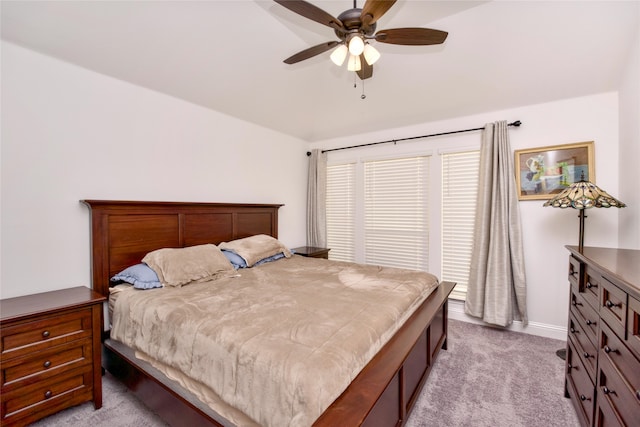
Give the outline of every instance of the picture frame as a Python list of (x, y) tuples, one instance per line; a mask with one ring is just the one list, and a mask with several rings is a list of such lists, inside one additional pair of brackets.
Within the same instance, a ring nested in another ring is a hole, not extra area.
[(574, 183), (583, 179), (588, 181), (595, 182), (594, 141), (516, 150), (514, 154), (515, 158), (514, 162), (518, 195), (519, 200), (543, 200), (550, 199)]

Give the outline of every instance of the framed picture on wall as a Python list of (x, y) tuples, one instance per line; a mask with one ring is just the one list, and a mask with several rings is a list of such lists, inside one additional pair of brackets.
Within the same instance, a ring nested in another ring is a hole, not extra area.
[(594, 149), (594, 141), (518, 150), (515, 151), (515, 169), (519, 200), (539, 200), (550, 199), (556, 194), (561, 192), (573, 183), (583, 179), (595, 183)]

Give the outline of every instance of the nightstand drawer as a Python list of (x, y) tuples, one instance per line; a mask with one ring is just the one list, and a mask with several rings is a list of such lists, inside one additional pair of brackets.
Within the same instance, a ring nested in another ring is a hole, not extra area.
[(92, 368), (88, 366), (73, 370), (64, 375), (24, 387), (5, 394), (2, 400), (2, 424), (26, 418), (23, 422), (28, 422), (28, 418), (35, 412), (56, 412), (58, 404), (67, 407), (91, 399), (92, 393)]
[(1, 365), (2, 383), (2, 392), (7, 393), (14, 389), (25, 386), (32, 383), (43, 380), (55, 375), (59, 375), (67, 371), (92, 363), (92, 342), (89, 338), (84, 340), (72, 342), (58, 346), (33, 354), (7, 360), (3, 360)]
[(22, 323), (18, 325), (2, 328), (1, 334), (2, 358), (17, 357), (50, 347), (91, 336), (92, 330), (91, 309), (86, 309), (78, 311), (63, 313), (30, 322)]

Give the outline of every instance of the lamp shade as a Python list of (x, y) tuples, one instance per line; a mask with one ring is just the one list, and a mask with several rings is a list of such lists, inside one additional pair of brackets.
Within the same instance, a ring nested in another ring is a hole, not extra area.
[(359, 56), (354, 55), (350, 55), (347, 65), (347, 66), (348, 71), (360, 71), (362, 67), (361, 61)]
[(579, 210), (579, 252), (582, 252), (584, 247), (585, 210), (596, 207), (601, 208), (617, 207), (620, 208), (626, 207), (626, 204), (616, 199), (589, 181), (585, 181), (583, 176), (581, 180), (572, 184), (556, 196), (544, 203), (543, 206), (548, 206), (560, 208), (573, 208)]
[(355, 56), (358, 56), (363, 53), (364, 47), (364, 42), (362, 38), (357, 35), (352, 37), (349, 41), (349, 48), (348, 48), (350, 53)]
[(341, 66), (346, 58), (348, 51), (347, 45), (341, 44), (331, 53), (330, 58), (334, 64), (338, 65), (336, 66)]
[(616, 207), (621, 208), (626, 206), (624, 203), (616, 199), (589, 181), (581, 180), (574, 183), (553, 198), (545, 202), (543, 206), (548, 206), (562, 208), (587, 209), (595, 207), (602, 208)]
[(366, 61), (369, 65), (373, 65), (380, 57), (381, 56), (377, 49), (376, 49), (368, 43), (364, 46), (364, 50), (363, 53)]

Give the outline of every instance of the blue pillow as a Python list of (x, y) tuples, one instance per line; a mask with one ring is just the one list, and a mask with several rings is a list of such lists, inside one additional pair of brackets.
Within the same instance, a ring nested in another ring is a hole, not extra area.
[(257, 262), (256, 262), (255, 266), (274, 261), (285, 257), (284, 253), (280, 252), (281, 253), (278, 253), (269, 257), (263, 259)]
[(141, 263), (129, 267), (111, 278), (111, 282), (124, 282), (132, 284), (136, 289), (150, 289), (163, 287), (156, 273), (147, 265), (143, 263)]
[(223, 249), (222, 252), (233, 266), (236, 270), (240, 268), (246, 268), (247, 266), (246, 262), (243, 258), (232, 251)]

